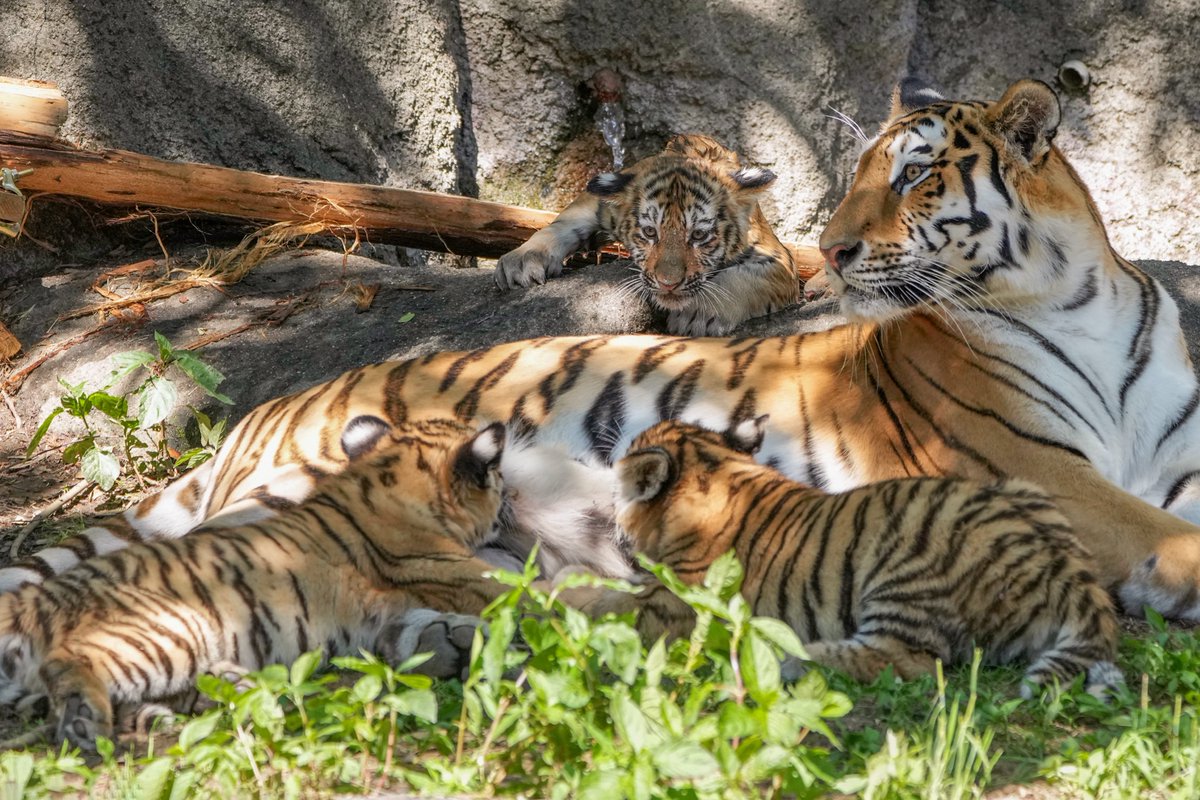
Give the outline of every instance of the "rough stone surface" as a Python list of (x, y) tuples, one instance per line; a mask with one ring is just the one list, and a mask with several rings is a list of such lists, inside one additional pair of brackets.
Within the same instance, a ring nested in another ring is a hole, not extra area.
[(704, 3), (631, 3), (620, 0), (348, 0), (222, 3), (217, 0), (9, 0), (0, 7), (0, 74), (56, 81), (71, 99), (66, 135), (82, 143), (135, 149), (157, 155), (289, 174), (456, 191), (549, 208), (561, 207), (609, 157), (592, 120), (596, 102), (585, 84), (598, 67), (612, 67), (624, 77), (628, 149), (632, 158), (654, 152), (671, 131), (696, 130), (714, 134), (781, 174), (768, 212), (787, 238), (812, 241), (845, 190), (858, 147), (846, 128), (825, 116), (836, 107), (872, 130), (884, 114), (891, 85), (909, 71), (934, 79), (952, 96), (995, 99), (1012, 80), (1028, 76), (1053, 82), (1062, 61), (1082, 59), (1094, 79), (1086, 93), (1064, 96), (1064, 120), (1058, 140), (1094, 191), (1118, 249), (1129, 257), (1196, 260), (1200, 231), (1192, 222), (1200, 170), (1200, 6), (1187, 0), (1091, 0), (1019, 0), (1003, 3), (952, 3), (939, 0), (845, 0), (835, 3), (729, 0)]

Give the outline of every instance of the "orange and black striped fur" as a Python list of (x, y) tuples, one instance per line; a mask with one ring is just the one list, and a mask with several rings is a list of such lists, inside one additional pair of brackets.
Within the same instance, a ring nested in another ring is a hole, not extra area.
[(135, 703), (171, 697), (193, 686), (198, 673), (253, 670), (271, 662), (289, 663), (304, 651), (323, 646), (326, 654), (357, 654), (362, 647), (393, 656), (396, 642), (388, 641), (407, 611), (420, 607), (476, 615), (506, 587), (481, 576), (490, 566), (472, 555), (494, 528), (503, 490), (498, 467), (505, 440), (505, 429), (496, 423), (480, 431), (453, 421), (430, 421), (394, 428), (375, 451), (347, 471), (322, 483), (308, 501), (264, 523), (195, 531), (184, 538), (140, 544), (91, 560), (46, 582), (0, 596), (0, 702), (11, 703), (28, 696), (47, 695), (59, 738), (93, 750), (97, 735), (112, 736), (115, 703)]
[(772, 171), (743, 165), (738, 155), (706, 136), (689, 134), (672, 137), (662, 152), (618, 173), (604, 173), (592, 179), (585, 192), (547, 226), (520, 247), (499, 259), (495, 280), (502, 289), (539, 283), (561, 273), (562, 261), (595, 237), (620, 242), (629, 253), (637, 272), (622, 287), (667, 312), (667, 332), (680, 335), (725, 335), (746, 320), (798, 302), (800, 285), (813, 271), (801, 276), (791, 251), (778, 240), (758, 205), (758, 195), (776, 179)]
[(952, 102), (909, 91), (863, 154), (852, 187), (822, 235), (831, 286), (855, 322), (817, 333), (769, 338), (692, 339), (651, 336), (545, 338), (367, 366), (253, 410), (233, 429), (215, 459), (131, 510), (111, 529), (98, 528), (0, 571), (0, 590), (43, 579), (85, 557), (124, 546), (128, 540), (182, 536), (200, 523), (244, 520), (308, 496), (320, 476), (344, 470), (348, 460), (336, 446), (349, 420), (367, 414), (396, 426), (449, 415), (466, 422), (504, 422), (525, 441), (553, 447), (600, 470), (614, 462), (637, 434), (663, 419), (678, 419), (720, 430), (767, 413), (772, 421), (759, 457), (790, 478), (833, 493), (893, 477), (950, 476), (991, 483), (1015, 477), (1046, 489), (1094, 557), (1101, 583), (1120, 586), (1127, 606), (1151, 605), (1170, 617), (1200, 619), (1200, 451), (1200, 388), (1182, 340), (1176, 305), (1160, 284), (1112, 251), (1088, 191), (1052, 142), (1058, 121), (1058, 101), (1045, 85), (1022, 80), (995, 102)]
[[(1031, 484), (1015, 480), (988, 484), (941, 478), (896, 479), (833, 494), (788, 479), (776, 470), (756, 463), (750, 453), (762, 442), (761, 419), (724, 434), (676, 422), (663, 422), (640, 434), (617, 465), (617, 520), (637, 551), (672, 568), (684, 583), (699, 583), (715, 558), (732, 549), (746, 569), (742, 591), (757, 615), (778, 617), (791, 625), (804, 642), (810, 660), (845, 671), (857, 679), (870, 682), (889, 664), (904, 678), (933, 671), (936, 658), (948, 664), (969, 661), (976, 645), (992, 664), (1030, 658), (1027, 680), (1036, 685), (1086, 674), (1090, 691), (1101, 693), (1122, 680), (1113, 664), (1119, 630), (1110, 598), (1092, 574), (1091, 560), (1050, 498)], [(647, 636), (686, 636), (695, 620), (690, 610), (657, 582), (637, 596), (612, 594), (606, 598), (610, 606), (638, 606)]]

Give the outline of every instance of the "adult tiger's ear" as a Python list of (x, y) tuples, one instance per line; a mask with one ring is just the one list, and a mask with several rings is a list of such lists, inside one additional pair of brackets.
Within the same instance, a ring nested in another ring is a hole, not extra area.
[(928, 82), (912, 76), (902, 79), (893, 89), (889, 122), (916, 110), (947, 99)]
[(671, 479), (672, 461), (668, 453), (660, 447), (652, 447), (629, 453), (620, 460), (616, 466), (619, 491), (621, 499), (627, 502), (646, 502), (660, 495)]
[(987, 118), (992, 129), (1006, 140), (1017, 153), (1030, 163), (1036, 163), (1048, 152), (1061, 119), (1061, 111), (1058, 97), (1048, 85), (1040, 81), (1025, 79), (1012, 84), (998, 101), (987, 111)]
[(732, 426), (724, 432), (723, 437), (727, 445), (733, 449), (752, 456), (761, 449), (765, 436), (765, 428), (769, 417), (768, 413), (755, 418), (747, 418)]
[(613, 173), (609, 172), (597, 175), (590, 180), (586, 186), (586, 192), (603, 197), (610, 197), (619, 193), (631, 182), (634, 176), (630, 173), (625, 172)]
[(744, 167), (729, 175), (738, 187), (739, 193), (750, 194), (756, 193), (771, 185), (776, 180), (777, 175), (769, 169), (754, 167)]
[(486, 488), (493, 471), (498, 469), (506, 441), (506, 431), (503, 423), (492, 423), (481, 430), (459, 448), (455, 456), (453, 468), (455, 475), (472, 485), (481, 488)]
[(349, 421), (343, 431), (340, 441), (341, 446), (346, 456), (353, 462), (374, 451), (381, 440), (391, 431), (391, 427), (384, 419), (371, 415), (361, 415), (353, 418)]

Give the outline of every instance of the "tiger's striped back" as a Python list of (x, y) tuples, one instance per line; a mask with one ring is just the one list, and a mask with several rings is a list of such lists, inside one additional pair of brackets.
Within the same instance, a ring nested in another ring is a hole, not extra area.
[[(992, 664), (1030, 658), (1027, 679), (1034, 685), (1087, 673), (1090, 687), (1099, 692), (1120, 677), (1113, 664), (1118, 630), (1110, 598), (1093, 576), (1090, 558), (1053, 502), (1042, 490), (1017, 480), (986, 484), (934, 478), (890, 480), (833, 495), (790, 480), (730, 444), (731, 436), (669, 421), (640, 434), (618, 466), (618, 521), (638, 551), (673, 568), (685, 582), (699, 582), (714, 559), (732, 549), (745, 566), (743, 592), (757, 614), (782, 618), (799, 633), (811, 658), (869, 681), (890, 663), (904, 677), (931, 671), (935, 658), (951, 664), (968, 660), (977, 645)], [(678, 633), (690, 626), (690, 617), (660, 589), (646, 616), (651, 634), (663, 628)]]
[(139, 702), (172, 696), (190, 688), (200, 672), (255, 669), (269, 663), (289, 662), (308, 649), (323, 647), (327, 655), (357, 653), (360, 648), (390, 648), (379, 636), (410, 609), (422, 608), (476, 615), (506, 587), (481, 576), (490, 566), (472, 555), (491, 536), (503, 496), (498, 464), (506, 441), (503, 426), (493, 424), (480, 431), (453, 421), (427, 421), (393, 429), (379, 449), (345, 472), (323, 483), (308, 501), (265, 522), (224, 528), (202, 528), (182, 538), (138, 544), (92, 560), (47, 581), (0, 597), (0, 702), (11, 703), (29, 695), (48, 694), (59, 737), (92, 749), (97, 735), (112, 736), (113, 702)]

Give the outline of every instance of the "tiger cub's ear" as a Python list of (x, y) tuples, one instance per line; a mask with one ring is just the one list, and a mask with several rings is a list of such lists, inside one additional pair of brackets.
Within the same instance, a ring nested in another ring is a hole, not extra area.
[(995, 131), (1007, 140), (1014, 150), (1031, 163), (1036, 163), (1048, 152), (1061, 119), (1061, 111), (1058, 97), (1048, 85), (1040, 81), (1025, 79), (1017, 82), (1010, 86), (1000, 100), (993, 104), (987, 113), (988, 120)]
[(672, 463), (670, 456), (663, 448), (653, 447), (626, 454), (616, 465), (620, 499), (629, 502), (645, 502), (653, 499), (661, 493), (671, 479)]
[(608, 197), (616, 194), (623, 190), (633, 178), (632, 174), (624, 172), (618, 173), (602, 173), (592, 178), (586, 186), (586, 192), (603, 197)]
[(762, 446), (765, 435), (765, 427), (770, 414), (764, 414), (756, 418), (748, 418), (737, 423), (726, 430), (723, 435), (726, 444), (732, 449), (751, 455), (757, 453)]
[(744, 167), (729, 175), (737, 185), (741, 194), (754, 194), (771, 185), (777, 178), (776, 174), (769, 169), (754, 167)]
[(492, 423), (478, 432), (468, 441), (459, 447), (454, 460), (454, 474), (478, 488), (487, 488), (492, 471), (498, 469), (506, 441), (506, 431), (503, 423)]
[(381, 439), (391, 431), (391, 426), (384, 420), (378, 417), (370, 415), (361, 415), (353, 418), (349, 421), (343, 431), (340, 442), (345, 455), (353, 462), (374, 451)]

